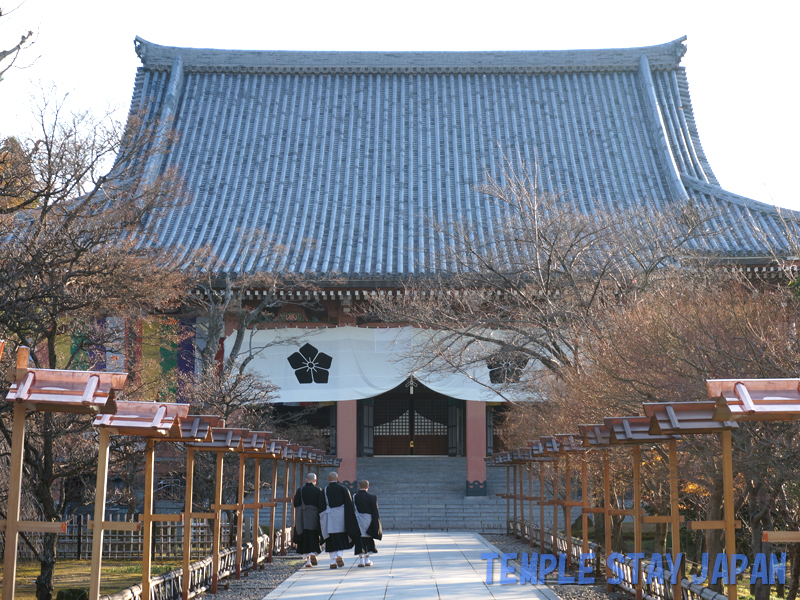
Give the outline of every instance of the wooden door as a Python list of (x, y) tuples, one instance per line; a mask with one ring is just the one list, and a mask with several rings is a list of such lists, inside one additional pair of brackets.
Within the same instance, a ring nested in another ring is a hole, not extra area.
[(387, 395), (383, 398), (375, 399), (373, 417), (373, 449), (375, 455), (407, 455), (411, 453), (411, 406), (410, 395), (395, 394)]

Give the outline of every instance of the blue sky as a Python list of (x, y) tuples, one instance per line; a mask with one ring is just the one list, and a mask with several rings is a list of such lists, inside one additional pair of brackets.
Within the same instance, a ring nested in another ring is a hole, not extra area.
[(687, 35), (688, 52), (683, 59), (703, 147), (720, 182), (728, 190), (760, 201), (800, 210), (796, 171), (800, 165), (797, 58), (800, 5), (786, 1), (646, 2), (640, 1), (543, 2), (495, 0), (487, 2), (398, 1), (267, 1), (185, 2), (146, 0), (125, 3), (106, 0), (26, 0), (20, 5), (0, 0), (4, 15), (0, 20), (0, 49), (13, 45), (23, 31), (35, 30), (36, 43), (19, 58), (20, 69), (9, 70), (0, 86), (0, 136), (29, 134), (33, 125), (32, 100), (55, 84), (60, 95), (68, 94), (68, 108), (98, 111), (114, 110), (123, 117), (130, 100), (138, 60), (132, 43), (136, 34), (158, 44), (200, 47), (291, 50), (523, 50), (643, 46), (662, 43)]

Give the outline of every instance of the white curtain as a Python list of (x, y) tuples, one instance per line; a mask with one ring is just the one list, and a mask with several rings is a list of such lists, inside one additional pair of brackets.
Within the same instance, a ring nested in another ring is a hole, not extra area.
[[(489, 382), (488, 367), (482, 366), (468, 377), (461, 373), (435, 374), (412, 374), (408, 355), (417, 336), (427, 336), (425, 331), (409, 327), (391, 328), (335, 327), (337, 328), (305, 329), (291, 328), (254, 331), (243, 347), (251, 345), (257, 352), (256, 358), (250, 362), (249, 368), (263, 375), (279, 388), (276, 402), (285, 403), (342, 401), (374, 397), (390, 390), (405, 382), (411, 375), (432, 390), (450, 397), (466, 400), (499, 402), (503, 399), (485, 385)], [(225, 354), (229, 354), (236, 332), (225, 340)]]

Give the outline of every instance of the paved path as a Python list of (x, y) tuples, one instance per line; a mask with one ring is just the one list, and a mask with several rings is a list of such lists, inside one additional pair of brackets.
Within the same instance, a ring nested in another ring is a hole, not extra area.
[[(412, 600), (425, 599), (462, 600), (517, 599), (560, 600), (547, 586), (486, 584), (486, 561), (480, 558), (482, 552), (499, 552), (478, 534), (455, 532), (401, 532), (386, 534), (378, 546), (379, 553), (372, 558), (374, 567), (357, 568), (357, 558), (351, 554), (346, 557), (345, 567), (331, 571), (327, 554), (322, 554), (318, 566), (311, 569), (301, 569), (263, 599), (298, 600)], [(495, 561), (495, 581), (499, 580), (499, 561)]]

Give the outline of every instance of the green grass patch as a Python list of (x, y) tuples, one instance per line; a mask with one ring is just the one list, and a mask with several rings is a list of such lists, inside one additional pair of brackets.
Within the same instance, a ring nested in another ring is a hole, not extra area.
[[(101, 579), (101, 594), (105, 595), (118, 592), (141, 582), (142, 566), (141, 561), (103, 561)], [(53, 583), (55, 591), (54, 598), (59, 590), (70, 588), (89, 588), (91, 561), (65, 560), (56, 563)], [(35, 581), (40, 572), (40, 563), (33, 561), (22, 561), (18, 563), (15, 596), (19, 600), (35, 600)], [(182, 566), (175, 562), (154, 562), (152, 569), (152, 575), (161, 574)], [(0, 566), (0, 580), (4, 577), (2, 564)]]
[[(745, 576), (745, 583), (739, 582), (737, 586), (738, 592), (738, 598), (741, 600), (754, 600), (754, 596), (750, 592), (749, 582), (749, 570)], [(776, 587), (773, 585), (770, 591), (770, 600), (782, 600), (777, 596)], [(787, 577), (787, 589), (789, 582)]]

